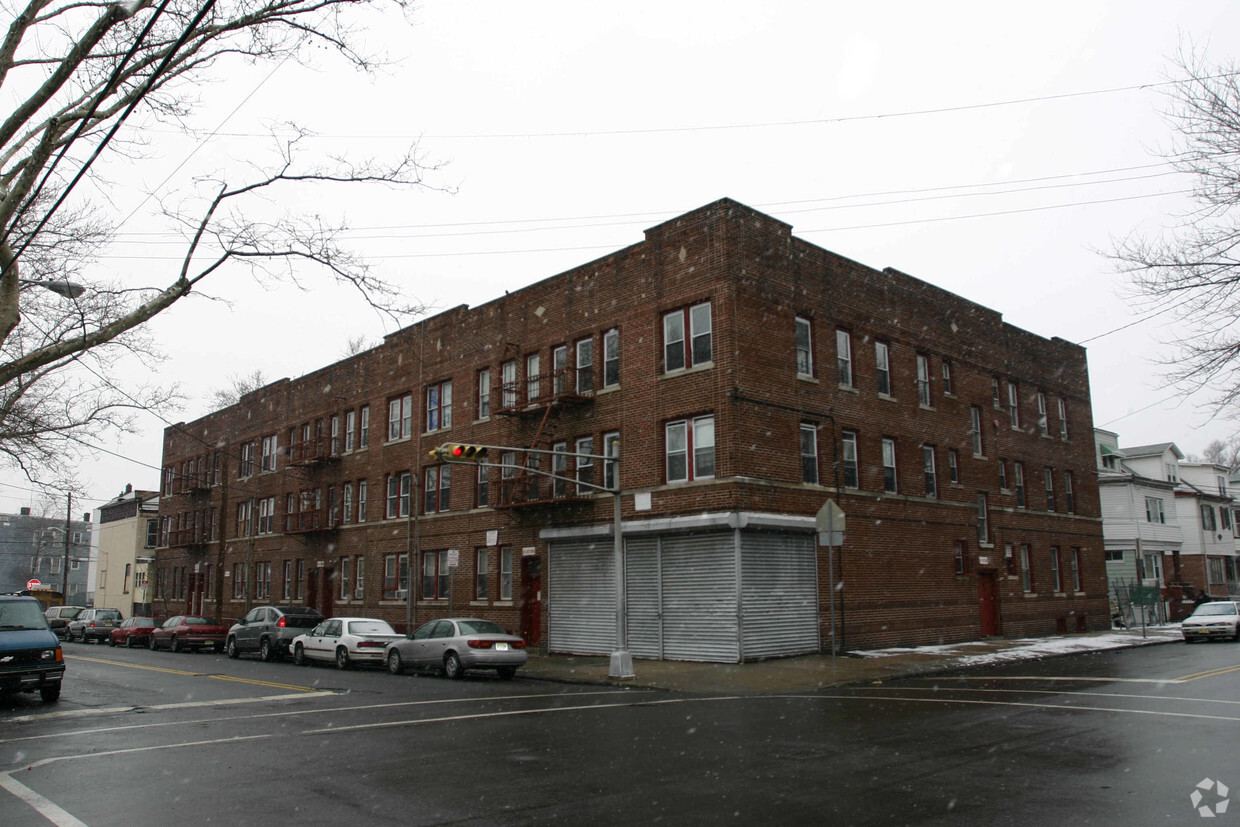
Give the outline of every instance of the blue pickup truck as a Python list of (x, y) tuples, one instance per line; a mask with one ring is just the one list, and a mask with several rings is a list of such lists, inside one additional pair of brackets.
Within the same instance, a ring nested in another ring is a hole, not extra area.
[(40, 603), (32, 597), (0, 595), (0, 693), (38, 691), (45, 703), (59, 699), (65, 668), (60, 641), (50, 628)]

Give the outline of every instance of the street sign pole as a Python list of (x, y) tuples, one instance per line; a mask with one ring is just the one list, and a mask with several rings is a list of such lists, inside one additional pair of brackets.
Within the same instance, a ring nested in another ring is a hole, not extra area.
[(830, 643), (833, 669), (835, 665), (837, 651), (836, 638), (836, 617), (835, 602), (834, 549), (836, 545), (842, 545), (845, 527), (845, 514), (834, 500), (828, 499), (816, 514), (816, 523), (819, 544), (827, 546), (828, 558), (830, 632)]

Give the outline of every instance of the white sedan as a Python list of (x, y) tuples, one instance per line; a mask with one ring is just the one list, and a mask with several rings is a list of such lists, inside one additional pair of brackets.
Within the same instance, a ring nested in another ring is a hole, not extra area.
[(295, 637), (290, 646), (295, 663), (303, 665), (311, 661), (334, 661), (339, 669), (346, 669), (356, 663), (382, 664), (384, 660), (384, 650), (388, 643), (403, 638), (385, 620), (356, 617), (336, 617), (322, 621), (310, 631)]

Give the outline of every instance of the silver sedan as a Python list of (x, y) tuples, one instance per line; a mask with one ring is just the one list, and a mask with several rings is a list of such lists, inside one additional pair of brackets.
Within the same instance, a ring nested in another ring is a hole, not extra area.
[(468, 669), (494, 669), (504, 681), (513, 678), (518, 667), (525, 665), (528, 657), (522, 637), (509, 634), (493, 621), (476, 618), (449, 618), (427, 622), (407, 638), (389, 643), (384, 652), (389, 671), (401, 675), (406, 669), (431, 668), (442, 669), (445, 676), (455, 679), (462, 678)]

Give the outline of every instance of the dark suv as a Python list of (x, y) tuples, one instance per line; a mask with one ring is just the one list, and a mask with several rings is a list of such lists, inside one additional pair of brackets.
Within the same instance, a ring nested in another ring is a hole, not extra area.
[(287, 656), (292, 639), (317, 625), (324, 617), (313, 608), (302, 606), (261, 606), (253, 609), (229, 629), (226, 644), (227, 653), (230, 658), (237, 658), (242, 652), (258, 652), (262, 660), (271, 661)]
[(45, 703), (55, 701), (60, 695), (65, 667), (59, 639), (52, 633), (40, 603), (32, 597), (5, 595), (0, 597), (0, 692), (32, 692), (38, 690)]
[(50, 628), (57, 637), (63, 640), (68, 638), (68, 623), (86, 608), (79, 606), (55, 606), (48, 608), (45, 612)]
[(91, 609), (87, 608), (77, 615), (68, 623), (67, 636), (70, 641), (77, 640), (84, 642), (102, 642), (108, 640), (112, 629), (119, 625), (124, 618), (118, 609), (106, 608)]

